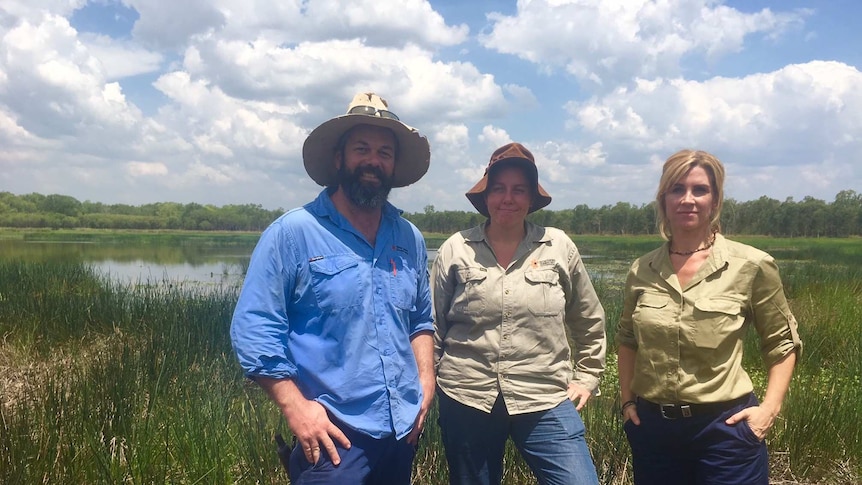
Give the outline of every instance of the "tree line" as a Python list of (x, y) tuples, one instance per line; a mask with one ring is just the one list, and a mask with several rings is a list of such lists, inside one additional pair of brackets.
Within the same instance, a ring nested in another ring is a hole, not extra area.
[[(0, 227), (29, 228), (74, 228), (150, 230), (261, 231), (285, 211), (281, 208), (270, 210), (254, 204), (216, 206), (193, 203), (183, 204), (171, 202), (150, 203), (139, 206), (80, 201), (70, 196), (56, 194), (44, 195), (36, 193), (18, 195), (0, 191)], [(810, 197), (797, 201), (791, 198), (781, 201), (764, 196), (752, 201), (740, 202), (733, 199), (725, 199), (721, 219), (723, 232), (729, 234), (763, 235), (779, 237), (842, 237), (862, 235), (862, 195), (853, 190), (845, 190), (838, 193), (832, 203)], [(640, 205), (619, 202), (594, 208), (581, 204), (570, 209), (537, 211), (529, 216), (529, 220), (542, 225), (556, 227), (573, 234), (609, 234), (620, 235), (657, 234), (654, 202)], [(480, 224), (485, 218), (476, 212), (454, 211), (436, 211), (433, 205), (427, 205), (422, 212), (403, 214), (423, 232), (451, 233)]]

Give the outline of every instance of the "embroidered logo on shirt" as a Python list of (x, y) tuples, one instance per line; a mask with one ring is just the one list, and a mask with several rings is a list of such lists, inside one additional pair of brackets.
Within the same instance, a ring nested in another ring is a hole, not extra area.
[(408, 250), (407, 249), (396, 245), (392, 245), (391, 249), (394, 251), (400, 252), (405, 254), (409, 254)]
[(316, 256), (309, 258), (308, 263), (324, 259), (324, 256)]
[(553, 259), (547, 259), (539, 261), (539, 264), (542, 266), (554, 266), (555, 264), (555, 260)]

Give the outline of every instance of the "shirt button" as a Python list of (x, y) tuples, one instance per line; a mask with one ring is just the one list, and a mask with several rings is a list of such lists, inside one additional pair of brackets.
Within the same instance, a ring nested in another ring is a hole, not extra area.
[(507, 296), (510, 292), (511, 291), (507, 289), (506, 291), (505, 289), (505, 293)]

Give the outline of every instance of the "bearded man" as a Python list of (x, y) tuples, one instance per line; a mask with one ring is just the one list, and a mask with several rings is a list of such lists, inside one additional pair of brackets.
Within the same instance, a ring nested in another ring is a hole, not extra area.
[(426, 138), (399, 120), (381, 97), (372, 93), (356, 94), (345, 115), (326, 121), (310, 133), (302, 149), (305, 168), (312, 180), (326, 187), (313, 202), (284, 214), (264, 231), (254, 251), (231, 324), (231, 341), (245, 374), (262, 386), (280, 409), (294, 437), (294, 446), (283, 459), (293, 484), (409, 484), (414, 454), (434, 395), (433, 332), (426, 247), (421, 233), (386, 199), (392, 187), (404, 187), (422, 178), (430, 164), (430, 149)]

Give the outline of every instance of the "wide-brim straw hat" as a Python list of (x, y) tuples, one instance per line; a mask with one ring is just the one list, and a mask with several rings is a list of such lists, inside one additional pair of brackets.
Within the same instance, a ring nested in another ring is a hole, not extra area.
[(532, 213), (550, 204), (552, 198), (538, 182), (538, 173), (533, 154), (520, 143), (509, 143), (495, 150), (491, 157), (482, 179), (465, 194), (468, 199), (480, 214), (490, 218), (485, 198), (485, 193), (491, 171), (508, 166), (520, 166), (526, 168), (533, 187), (534, 198), (528, 213)]
[(355, 96), (348, 106), (346, 114), (326, 121), (312, 131), (304, 142), (303, 149), (304, 166), (309, 176), (321, 186), (333, 186), (338, 184), (337, 169), (335, 165), (335, 156), (337, 145), (343, 134), (353, 127), (363, 124), (388, 128), (395, 134), (397, 145), (396, 160), (392, 179), (393, 187), (403, 187), (416, 182), (427, 172), (430, 164), (430, 147), (427, 139), (416, 130), (400, 121), (397, 116), (388, 109), (388, 103), (375, 93), (360, 93)]

